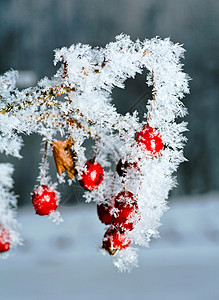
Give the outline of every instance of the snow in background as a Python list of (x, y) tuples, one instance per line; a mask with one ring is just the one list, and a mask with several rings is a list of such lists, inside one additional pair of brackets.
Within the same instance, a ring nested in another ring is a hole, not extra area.
[(161, 239), (152, 241), (150, 249), (139, 248), (139, 268), (135, 269), (130, 273), (119, 273), (112, 263), (109, 255), (103, 256), (99, 251), (104, 230), (104, 226), (99, 221), (96, 214), (96, 209), (93, 204), (79, 205), (70, 207), (62, 206), (61, 211), (65, 221), (58, 226), (50, 222), (47, 217), (36, 216), (32, 208), (21, 208), (18, 212), (18, 219), (22, 226), (21, 233), (24, 239), (24, 245), (13, 251), (8, 260), (0, 260), (0, 299), (9, 300), (57, 300), (61, 299), (90, 300), (133, 299), (166, 300), (215, 300), (219, 299), (218, 279), (219, 275), (219, 194), (209, 194), (208, 195), (177, 199), (168, 203), (171, 209), (163, 215), (160, 231)]

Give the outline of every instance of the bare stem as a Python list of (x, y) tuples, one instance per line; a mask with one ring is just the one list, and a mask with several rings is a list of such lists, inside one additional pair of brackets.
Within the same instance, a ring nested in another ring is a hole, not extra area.
[(46, 169), (47, 152), (48, 148), (48, 140), (46, 140), (44, 154), (43, 158), (42, 167), (43, 168), (41, 174), (41, 186), (43, 183), (43, 181), (45, 177)]
[(151, 115), (153, 108), (153, 104), (155, 102), (157, 93), (156, 84), (154, 77), (154, 72), (152, 69), (152, 73), (153, 89), (153, 99), (154, 101), (152, 104), (148, 115), (147, 124), (149, 127), (149, 123), (150, 121)]

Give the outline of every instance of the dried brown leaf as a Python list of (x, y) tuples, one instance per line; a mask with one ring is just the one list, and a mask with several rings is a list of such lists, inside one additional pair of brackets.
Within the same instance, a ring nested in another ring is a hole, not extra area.
[(60, 176), (63, 171), (67, 170), (69, 178), (71, 179), (76, 175), (75, 164), (75, 154), (72, 148), (73, 143), (71, 139), (67, 139), (63, 141), (54, 141), (52, 142), (52, 146), (53, 154), (57, 169), (58, 175), (59, 173)]

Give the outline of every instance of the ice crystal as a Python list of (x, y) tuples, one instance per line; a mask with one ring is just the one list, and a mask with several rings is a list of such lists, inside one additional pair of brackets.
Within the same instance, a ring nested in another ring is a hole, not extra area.
[(49, 219), (53, 220), (51, 221), (53, 222), (57, 225), (58, 225), (64, 221), (60, 214), (60, 212), (56, 211), (54, 211), (49, 214)]
[(117, 267), (120, 272), (131, 272), (133, 268), (138, 267), (138, 258), (137, 249), (135, 249), (131, 247), (128, 247), (130, 248), (124, 249), (116, 253), (113, 258), (113, 264)]

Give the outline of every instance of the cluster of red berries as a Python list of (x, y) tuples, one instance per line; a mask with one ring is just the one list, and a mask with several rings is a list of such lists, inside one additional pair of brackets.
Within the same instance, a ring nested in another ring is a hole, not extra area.
[[(103, 239), (103, 248), (113, 255), (118, 250), (128, 247), (131, 241), (126, 235), (126, 232), (133, 230), (134, 226), (140, 219), (140, 214), (137, 203), (133, 194), (129, 191), (122, 191), (113, 199), (113, 203), (109, 204), (101, 204), (97, 205), (97, 212), (100, 220), (105, 224), (110, 226), (106, 232)], [(46, 185), (40, 185), (33, 191), (32, 198), (32, 203), (37, 214), (42, 215), (47, 215), (56, 210), (58, 205), (58, 199), (56, 193), (51, 188)], [(139, 147), (144, 151), (148, 151), (152, 156), (156, 156), (160, 155), (163, 148), (163, 142), (160, 133), (155, 129), (147, 125), (146, 125), (136, 134), (136, 141)], [(98, 188), (103, 180), (103, 169), (101, 165), (93, 159), (86, 162), (86, 171), (83, 172), (80, 182), (81, 186), (90, 191)], [(126, 176), (130, 168), (134, 168), (138, 170), (138, 165), (136, 162), (132, 163), (120, 159), (116, 167), (117, 172), (119, 176), (124, 177)]]
[[(114, 254), (118, 250), (128, 247), (131, 241), (126, 235), (126, 232), (133, 230), (134, 226), (140, 219), (140, 214), (137, 203), (132, 193), (128, 191), (122, 191), (113, 199), (113, 203), (109, 204), (101, 204), (97, 205), (97, 212), (100, 220), (105, 224), (110, 226), (106, 232), (103, 239), (103, 248), (107, 250), (110, 254)], [(32, 203), (37, 214), (41, 215), (47, 215), (56, 210), (58, 206), (58, 199), (57, 195), (53, 189), (46, 185), (41, 185), (36, 187), (32, 195)], [(160, 155), (161, 151), (163, 148), (163, 144), (161, 136), (158, 131), (148, 126), (144, 126), (136, 135), (136, 140), (141, 149), (149, 151), (153, 156)], [(82, 175), (80, 182), (81, 185), (88, 190), (96, 190), (103, 180), (103, 169), (100, 164), (93, 159), (86, 162), (86, 170)], [(10, 248), (10, 232), (4, 227), (0, 225), (0, 253), (8, 251)], [(120, 159), (117, 165), (116, 169), (119, 176), (124, 177), (126, 176), (129, 169), (133, 167), (138, 170), (138, 166), (136, 162), (132, 163)]]
[(103, 239), (103, 243), (102, 247), (112, 255), (118, 250), (124, 249), (124, 248), (128, 247), (131, 241), (126, 235), (126, 231), (131, 231), (140, 219), (140, 213), (138, 207), (137, 202), (134, 198), (134, 196), (131, 192), (127, 191), (122, 191), (115, 197), (112, 204), (110, 205), (104, 203), (97, 205), (97, 213), (100, 220), (103, 223), (110, 226), (106, 232)]
[[(137, 202), (134, 198), (134, 195), (129, 191), (122, 191), (115, 197), (112, 204), (105, 204), (105, 203), (97, 205), (97, 213), (100, 220), (103, 223), (110, 226), (107, 230), (104, 236), (103, 241), (102, 247), (112, 255), (118, 250), (124, 249), (130, 245), (131, 241), (126, 235), (127, 231), (131, 231), (141, 218), (140, 212), (138, 208)], [(153, 128), (146, 125), (137, 133), (136, 138), (137, 143), (140, 148), (144, 151), (148, 151), (152, 156), (156, 156), (160, 155), (163, 148), (163, 144), (161, 136), (157, 130)], [(128, 174), (128, 171), (132, 168), (139, 170), (137, 162), (132, 163), (127, 161), (120, 159), (116, 167), (116, 170), (119, 176), (124, 177)]]

